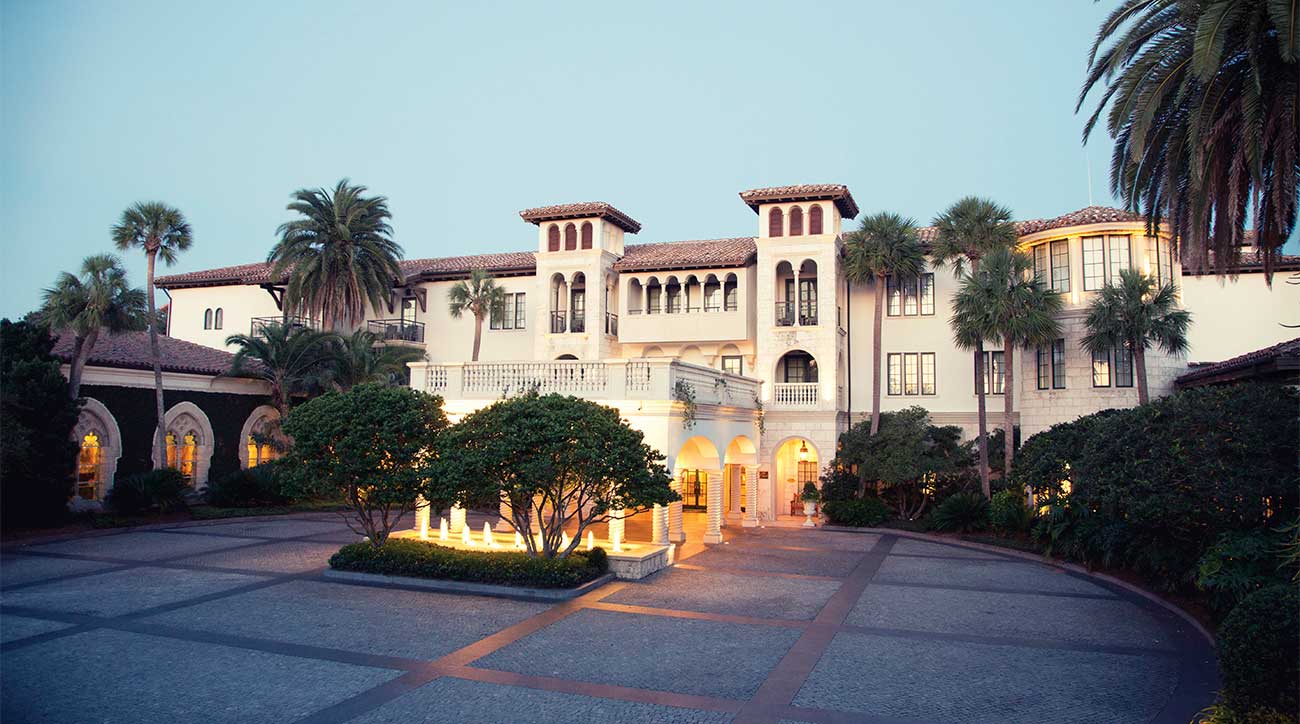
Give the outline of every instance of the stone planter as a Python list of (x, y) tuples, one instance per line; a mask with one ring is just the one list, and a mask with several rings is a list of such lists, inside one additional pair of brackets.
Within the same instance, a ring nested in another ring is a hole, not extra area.
[(816, 502), (812, 501), (804, 501), (803, 504), (805, 520), (801, 527), (816, 527), (813, 518), (816, 512)]

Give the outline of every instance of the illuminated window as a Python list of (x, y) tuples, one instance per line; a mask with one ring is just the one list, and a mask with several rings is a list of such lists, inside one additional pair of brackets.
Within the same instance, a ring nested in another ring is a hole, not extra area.
[(1128, 235), (1109, 237), (1109, 275), (1111, 280), (1118, 281), (1120, 270), (1131, 268), (1131, 258), (1130, 239)]
[(98, 436), (92, 432), (84, 434), (81, 444), (78, 459), (78, 466), (76, 492), (77, 497), (87, 500), (98, 500), (101, 493), (103, 470), (103, 457)]
[(176, 434), (169, 432), (166, 436), (166, 456), (167, 466), (177, 469), (189, 484), (193, 484), (195, 465), (197, 454), (197, 437), (192, 433), (186, 433), (182, 437), (178, 446)]
[(1045, 286), (1050, 286), (1051, 281), (1048, 263), (1048, 244), (1043, 244), (1034, 248), (1034, 275), (1035, 279)]
[(1104, 241), (1102, 236), (1086, 237), (1082, 238), (1083, 260), (1083, 287), (1085, 291), (1094, 291), (1100, 289), (1106, 282), (1106, 274), (1107, 268), (1104, 249)]
[(1069, 249), (1068, 239), (1051, 242), (1051, 268), (1052, 277), (1051, 281), (1052, 289), (1059, 293), (1067, 293), (1071, 291), (1070, 282)]
[(1109, 387), (1111, 384), (1111, 358), (1109, 350), (1100, 350), (1092, 352), (1092, 374), (1094, 387)]
[(268, 442), (258, 442), (254, 435), (250, 434), (247, 439), (248, 467), (251, 468), (269, 462), (277, 457), (273, 448)]

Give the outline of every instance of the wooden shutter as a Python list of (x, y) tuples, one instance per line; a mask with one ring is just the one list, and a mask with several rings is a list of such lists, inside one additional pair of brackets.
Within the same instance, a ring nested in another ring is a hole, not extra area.
[(818, 235), (823, 233), (823, 213), (821, 205), (814, 205), (810, 207), (809, 216), (809, 235)]
[(574, 224), (570, 223), (565, 226), (565, 250), (575, 250), (577, 247), (577, 230)]
[(774, 208), (770, 210), (769, 219), (769, 237), (779, 237), (783, 236), (783, 214), (781, 208)]
[(591, 249), (593, 244), (593, 225), (589, 222), (584, 222), (581, 231), (581, 249)]
[(790, 233), (791, 236), (798, 236), (803, 234), (803, 212), (801, 207), (796, 206), (791, 208), (789, 217)]
[(560, 251), (560, 231), (558, 226), (554, 224), (551, 224), (548, 231), (548, 251)]

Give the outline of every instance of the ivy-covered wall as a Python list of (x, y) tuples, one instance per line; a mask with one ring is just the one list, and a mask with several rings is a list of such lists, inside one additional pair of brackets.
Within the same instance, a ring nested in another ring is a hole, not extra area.
[[(156, 423), (153, 389), (129, 387), (82, 385), (80, 392), (82, 396), (96, 399), (105, 405), (116, 419), (122, 438), (122, 452), (116, 472), (118, 478), (152, 469), (152, 441)], [(163, 390), (166, 410), (185, 400), (196, 405), (209, 417), (215, 439), (208, 480), (212, 481), (239, 468), (239, 437), (244, 423), (255, 408), (268, 402), (266, 396), (210, 392)]]

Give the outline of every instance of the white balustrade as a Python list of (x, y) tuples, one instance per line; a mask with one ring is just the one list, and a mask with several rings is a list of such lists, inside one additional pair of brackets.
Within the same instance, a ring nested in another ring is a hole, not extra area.
[(816, 407), (820, 401), (820, 384), (815, 382), (806, 382), (802, 383), (773, 383), (773, 405), (781, 407)]

